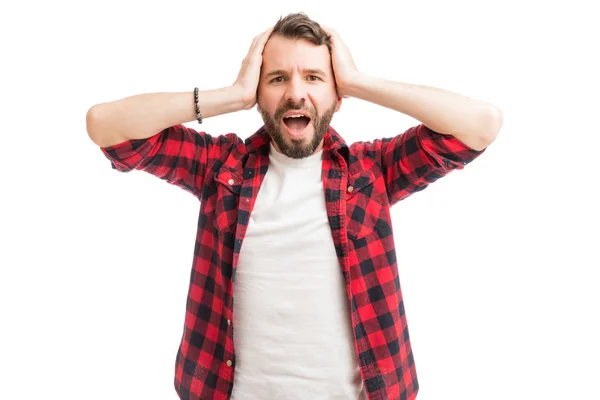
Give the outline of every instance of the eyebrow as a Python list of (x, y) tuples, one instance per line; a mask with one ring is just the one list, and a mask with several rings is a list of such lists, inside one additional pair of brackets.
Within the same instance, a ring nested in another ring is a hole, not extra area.
[[(301, 71), (306, 74), (319, 75), (325, 77), (327, 77), (326, 76), (325, 72), (320, 69), (316, 68), (306, 68)], [(276, 70), (274, 70), (264, 75), (264, 78), (267, 78), (278, 75), (287, 75), (288, 73), (287, 71), (280, 69)]]

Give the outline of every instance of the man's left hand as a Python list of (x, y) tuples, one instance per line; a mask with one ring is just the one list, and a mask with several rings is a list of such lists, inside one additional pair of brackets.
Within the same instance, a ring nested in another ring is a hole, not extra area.
[(349, 85), (358, 77), (359, 73), (355, 65), (354, 61), (348, 48), (341, 38), (338, 32), (331, 28), (325, 26), (321, 26), (327, 34), (331, 35), (331, 58), (338, 94), (341, 97), (345, 98), (350, 97), (349, 92)]

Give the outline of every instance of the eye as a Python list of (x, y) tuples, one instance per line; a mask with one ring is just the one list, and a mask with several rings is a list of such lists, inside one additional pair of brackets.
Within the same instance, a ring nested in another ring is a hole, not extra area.
[[(311, 81), (321, 80), (319, 79), (321, 78), (315, 75), (310, 75), (309, 78), (310, 82)], [(313, 78), (315, 79), (312, 79)]]
[(271, 82), (282, 82), (282, 80), (277, 80), (279, 79), (283, 79), (283, 77), (279, 76), (271, 80)]

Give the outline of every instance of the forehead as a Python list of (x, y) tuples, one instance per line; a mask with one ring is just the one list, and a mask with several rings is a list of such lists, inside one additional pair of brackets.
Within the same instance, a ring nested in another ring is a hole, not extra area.
[(329, 48), (325, 45), (316, 45), (304, 39), (290, 39), (277, 35), (273, 35), (267, 42), (263, 51), (263, 72), (267, 73), (272, 70), (278, 69), (287, 70), (309, 68), (317, 68), (321, 69), (327, 73), (330, 73), (331, 62)]

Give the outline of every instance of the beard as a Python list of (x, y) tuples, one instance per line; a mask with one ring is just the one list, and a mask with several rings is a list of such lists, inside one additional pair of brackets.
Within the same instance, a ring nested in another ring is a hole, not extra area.
[[(312, 155), (319, 146), (325, 135), (335, 112), (336, 101), (331, 107), (324, 111), (322, 115), (318, 115), (315, 108), (311, 106), (304, 107), (304, 101), (297, 104), (288, 103), (278, 108), (273, 117), (263, 110), (258, 108), (265, 125), (265, 129), (277, 145), (281, 153), (291, 158), (300, 159)], [(298, 139), (290, 138), (290, 142), (286, 141), (282, 125), (282, 117), (285, 112), (292, 110), (301, 110), (304, 108), (310, 118), (309, 125), (312, 124), (314, 132), (312, 139), (307, 143), (302, 139)]]

